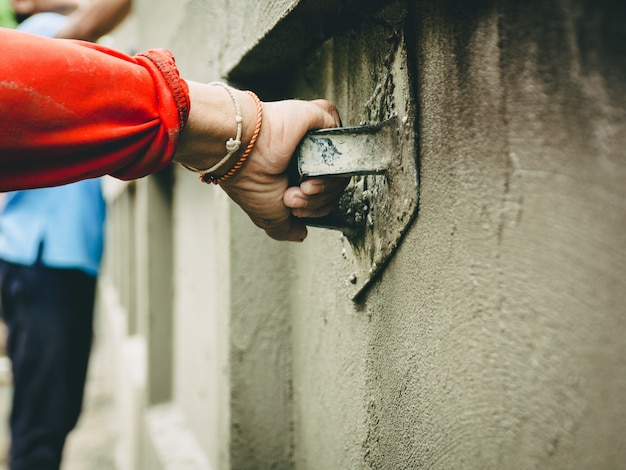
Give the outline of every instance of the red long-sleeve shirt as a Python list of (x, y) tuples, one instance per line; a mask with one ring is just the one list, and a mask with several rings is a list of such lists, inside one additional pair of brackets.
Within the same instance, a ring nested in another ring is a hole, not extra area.
[(124, 179), (133, 179), (155, 172), (167, 165), (173, 157), (180, 133), (187, 120), (190, 105), (187, 84), (180, 76), (170, 53), (164, 50), (153, 50), (131, 57), (101, 46), (85, 42), (50, 39), (0, 28), (0, 191), (56, 185), (108, 174)]

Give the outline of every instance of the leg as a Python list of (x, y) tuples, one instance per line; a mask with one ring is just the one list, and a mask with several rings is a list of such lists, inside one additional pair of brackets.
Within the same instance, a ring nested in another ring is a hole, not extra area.
[[(55, 470), (59, 468), (64, 443), (67, 435), (76, 423), (80, 410), (92, 333), (91, 324), (93, 312), (93, 288), (85, 289), (88, 284), (81, 281), (84, 276), (77, 272), (47, 268), (40, 265), (30, 267), (9, 265), (2, 287), (2, 299), (4, 315), (9, 329), (8, 352), (13, 364), (14, 394), (10, 423), (12, 441), (10, 464), (11, 470)], [(96, 283), (91, 279), (92, 287)]]
[(79, 418), (82, 408), (84, 392), (89, 359), (93, 340), (93, 316), (96, 282), (95, 278), (74, 270), (63, 272), (64, 279), (63, 283), (73, 292), (70, 299), (71, 305), (68, 311), (72, 312), (68, 327), (69, 329), (68, 346), (69, 350), (67, 367), (68, 375), (68, 432), (74, 428)]

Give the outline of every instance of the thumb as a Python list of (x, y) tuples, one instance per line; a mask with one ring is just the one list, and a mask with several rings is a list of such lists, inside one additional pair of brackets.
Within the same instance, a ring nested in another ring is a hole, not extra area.
[(329, 128), (337, 127), (341, 126), (341, 119), (338, 111), (335, 105), (328, 101), (323, 99), (318, 99), (310, 102), (317, 106), (323, 112), (315, 119), (311, 119), (309, 126), (309, 130)]

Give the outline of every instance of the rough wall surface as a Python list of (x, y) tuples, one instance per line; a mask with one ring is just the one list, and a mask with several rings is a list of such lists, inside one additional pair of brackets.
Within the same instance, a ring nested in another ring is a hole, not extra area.
[[(199, 184), (196, 177), (178, 168), (174, 190), (174, 273), (175, 293), (173, 404), (181, 413), (212, 468), (289, 468), (292, 458), (290, 404), (290, 361), (288, 308), (284, 292), (288, 279), (284, 244), (275, 243), (253, 228), (247, 217), (228, 204), (226, 196), (217, 188)], [(166, 47), (172, 51), (184, 77), (198, 81), (222, 80), (227, 70), (297, 3), (292, 1), (246, 2), (192, 0), (186, 2), (150, 1), (138, 2), (142, 47)], [(149, 18), (167, 18), (171, 21), (147, 21)]]
[[(624, 315), (626, 256), (623, 240), (626, 227), (626, 134), (624, 24), (626, 9), (616, 2), (526, 2), (425, 2), (414, 9), (419, 85), (422, 181), (420, 217), (397, 260), (404, 268), (390, 270), (390, 276), (370, 298), (379, 323), (373, 343), (374, 372), (397, 371), (376, 387), (380, 392), (376, 447), (384, 467), (414, 462), (421, 466), (503, 468), (616, 468), (624, 458), (626, 319)], [(405, 429), (393, 439), (390, 431), (399, 425), (394, 417), (403, 418)], [(422, 423), (409, 432), (408, 415)], [(399, 451), (404, 448), (413, 448), (414, 456)], [(414, 352), (417, 360), (406, 364)], [(412, 345), (398, 351), (398, 344)]]
[[(619, 468), (626, 459), (626, 288), (626, 53), (626, 7), (616, 0), (489, 1), (363, 1), (363, 12), (284, 68), (269, 90), (258, 88), (261, 97), (326, 97), (337, 103), (346, 126), (372, 121), (413, 108), (420, 173), (419, 211), (395, 256), (360, 303), (348, 299), (343, 251), (352, 249), (336, 232), (314, 229), (303, 246), (288, 246), (268, 240), (221, 194), (177, 170), (173, 194), (174, 320), (173, 402), (214, 468), (338, 469), (471, 468)], [(178, 2), (139, 0), (137, 10), (140, 48), (162, 46), (172, 49), (186, 78), (209, 81), (228, 75), (243, 56), (253, 64), (255, 48), (269, 30), (307, 1), (190, 0)], [(320, 2), (319, 18), (336, 13), (351, 2)], [(401, 60), (410, 85), (388, 73), (392, 61)], [(254, 84), (254, 76), (239, 78)]]
[[(624, 279), (626, 274), (626, 167), (624, 7), (614, 2), (445, 2), (419, 2), (410, 6), (405, 25), (419, 111), (420, 209), (417, 220), (380, 280), (361, 305), (350, 306), (341, 299), (340, 245), (321, 233), (298, 259), (305, 294), (294, 310), (294, 372), (297, 468), (331, 468), (618, 468), (625, 457), (626, 328)], [(381, 26), (393, 38), (393, 24), (380, 18), (336, 38), (322, 61), (330, 70), (306, 69), (301, 84), (333, 96), (348, 124), (359, 123), (380, 77), (375, 77), (390, 43), (374, 41)], [(381, 14), (387, 21), (395, 14), (391, 8)]]

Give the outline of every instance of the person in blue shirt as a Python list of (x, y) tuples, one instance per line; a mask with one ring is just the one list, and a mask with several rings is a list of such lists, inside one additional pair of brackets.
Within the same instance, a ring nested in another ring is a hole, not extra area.
[(81, 412), (84, 387), (92, 340), (93, 311), (97, 277), (103, 246), (103, 227), (105, 215), (105, 205), (102, 195), (100, 178), (58, 187), (14, 192), (7, 195), (3, 211), (0, 215), (0, 267), (2, 314), (8, 328), (7, 353), (12, 362), (14, 392), (10, 419), (11, 445), (9, 460), (11, 469), (58, 469), (66, 437), (74, 427)]
[[(9, 463), (11, 470), (53, 470), (59, 469), (66, 437), (75, 426), (81, 413), (84, 389), (93, 335), (93, 317), (97, 278), (102, 255), (105, 208), (100, 179), (91, 179), (63, 186), (7, 193), (0, 217), (0, 268), (1, 312), (8, 329), (7, 353), (12, 362), (14, 391), (10, 419), (11, 444)], [(39, 13), (24, 21), (17, 29), (53, 38), (66, 23), (68, 17), (55, 13)]]

